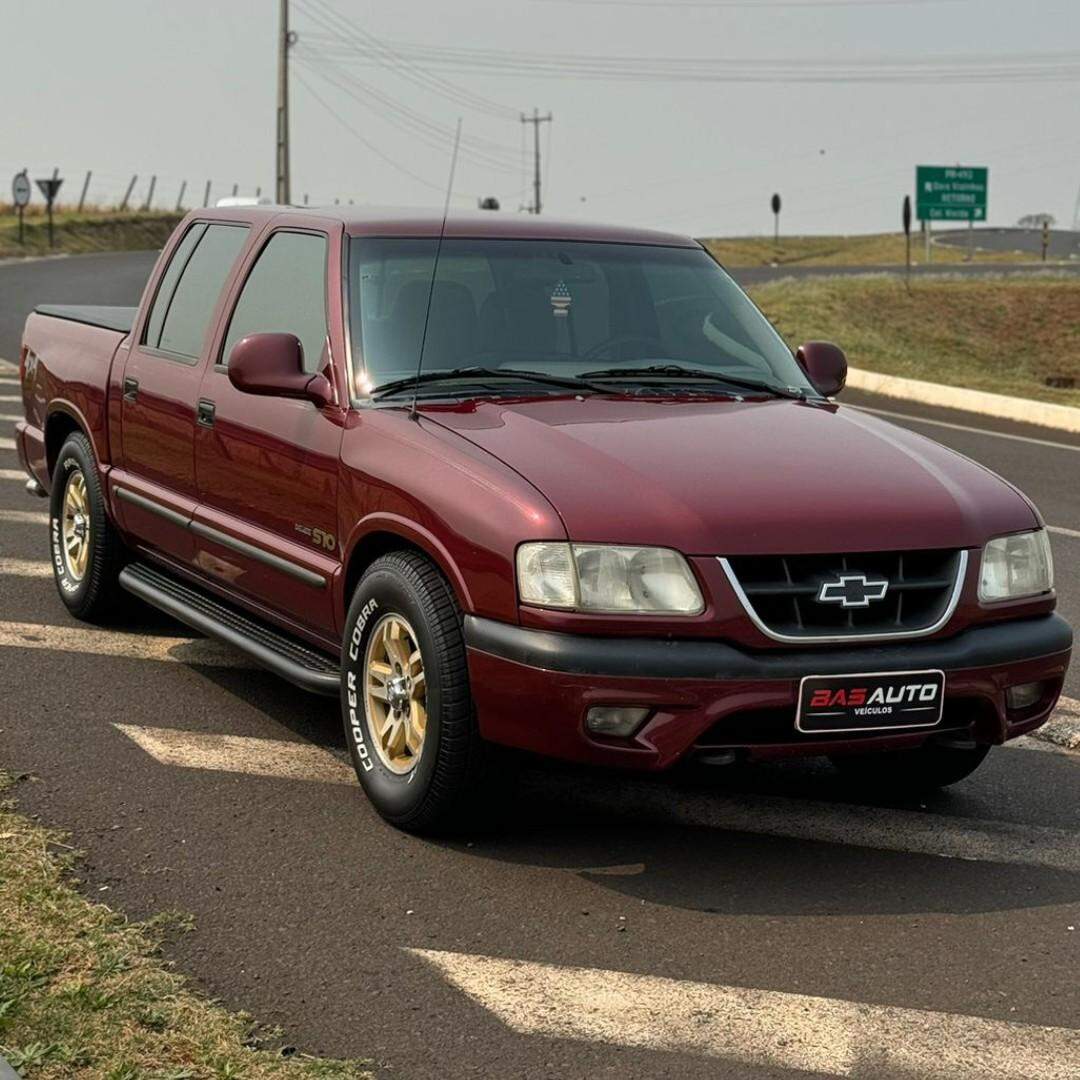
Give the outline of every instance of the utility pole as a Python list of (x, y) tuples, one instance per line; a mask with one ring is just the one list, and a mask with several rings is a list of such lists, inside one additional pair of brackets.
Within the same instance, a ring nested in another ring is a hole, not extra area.
[(540, 129), (541, 123), (551, 123), (553, 118), (550, 112), (544, 116), (540, 116), (535, 106), (532, 117), (521, 114), (521, 123), (534, 125), (534, 198), (532, 206), (528, 208), (528, 212), (539, 215), (542, 209), (541, 188)]
[(289, 29), (289, 7), (288, 0), (280, 0), (280, 18), (278, 50), (276, 170), (276, 201), (280, 204), (289, 204), (290, 198), (289, 98), (288, 91), (288, 50), (295, 40), (295, 35)]

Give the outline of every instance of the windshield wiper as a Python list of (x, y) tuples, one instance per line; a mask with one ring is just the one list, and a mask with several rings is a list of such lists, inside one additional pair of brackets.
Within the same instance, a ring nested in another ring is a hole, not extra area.
[(572, 375), (558, 376), (524, 370), (505, 368), (501, 369), (476, 366), (466, 366), (452, 369), (426, 372), (380, 385), (371, 392), (373, 397), (380, 397), (419, 385), (441, 381), (478, 381), (496, 378), (506, 378), (531, 381), (537, 383), (579, 390), (584, 389), (609, 395), (611, 388)]
[(762, 392), (782, 397), (802, 400), (805, 396), (804, 390), (794, 387), (788, 387), (701, 369), (685, 367), (674, 363), (667, 363), (638, 367), (612, 367), (582, 373), (582, 378), (590, 379), (613, 378), (631, 378), (642, 376), (677, 378), (692, 378), (725, 383), (741, 389)]

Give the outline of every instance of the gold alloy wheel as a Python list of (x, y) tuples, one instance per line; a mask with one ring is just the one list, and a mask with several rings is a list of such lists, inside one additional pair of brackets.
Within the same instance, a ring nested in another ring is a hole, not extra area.
[(366, 689), (365, 708), (368, 725), (378, 755), (387, 768), (400, 775), (409, 773), (419, 761), (423, 749), (427, 723), (426, 693), (427, 689), (423, 660), (415, 633), (407, 621), (399, 614), (387, 614), (374, 627), (365, 652)]
[(85, 479), (81, 469), (73, 469), (68, 476), (64, 495), (62, 515), (63, 559), (68, 575), (77, 582), (85, 577), (89, 559), (91, 543), (91, 524), (89, 503)]

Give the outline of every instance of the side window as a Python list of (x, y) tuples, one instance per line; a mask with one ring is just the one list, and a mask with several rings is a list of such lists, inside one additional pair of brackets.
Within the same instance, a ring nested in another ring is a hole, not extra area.
[(154, 348), (159, 347), (163, 322), (178, 281), (192, 254), (207, 227), (205, 223), (195, 223), (188, 230), (175, 250), (168, 266), (160, 281), (144, 334), (143, 343)]
[(274, 234), (260, 255), (245, 283), (232, 315), (222, 355), (222, 362), (226, 363), (234, 345), (247, 335), (258, 333), (292, 333), (302, 344), (304, 370), (311, 372), (319, 371), (327, 332), (326, 292), (327, 237), (305, 233), (279, 232)]
[(185, 356), (196, 357), (200, 355), (211, 315), (230, 271), (247, 237), (249, 227), (211, 224), (206, 228), (191, 254), (168, 303), (162, 322), (158, 348)]

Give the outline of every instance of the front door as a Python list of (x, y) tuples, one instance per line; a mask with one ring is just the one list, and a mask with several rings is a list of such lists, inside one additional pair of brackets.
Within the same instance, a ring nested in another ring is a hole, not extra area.
[(196, 442), (196, 471), (200, 504), (194, 525), (198, 567), (305, 630), (331, 639), (336, 632), (331, 586), (342, 559), (337, 517), (338, 469), (345, 410), (335, 404), (321, 409), (310, 402), (242, 393), (233, 387), (228, 376), (228, 359), (233, 346), (246, 335), (265, 332), (293, 333), (302, 343), (304, 368), (312, 373), (324, 371), (334, 384), (327, 332), (327, 283), (331, 242), (325, 233), (284, 229), (272, 232), (251, 263), (214, 357), (217, 363), (207, 368), (200, 390)]
[(225, 282), (250, 232), (246, 225), (192, 223), (172, 252), (147, 313), (133, 330), (133, 342), (124, 365), (119, 464), (112, 477), (119, 512), (127, 529), (148, 545), (189, 564), (196, 548), (186, 524), (194, 512), (198, 496), (195, 472), (195, 407), (204, 371), (204, 351)]

